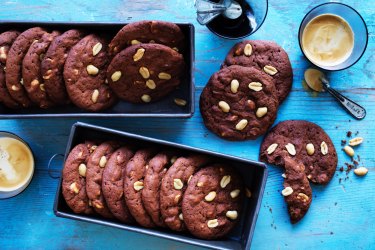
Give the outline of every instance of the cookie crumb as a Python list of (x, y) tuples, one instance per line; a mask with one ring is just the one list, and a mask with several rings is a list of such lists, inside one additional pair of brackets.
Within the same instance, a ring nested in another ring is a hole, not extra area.
[(351, 137), (352, 136), (352, 132), (351, 131), (347, 131), (347, 137)]

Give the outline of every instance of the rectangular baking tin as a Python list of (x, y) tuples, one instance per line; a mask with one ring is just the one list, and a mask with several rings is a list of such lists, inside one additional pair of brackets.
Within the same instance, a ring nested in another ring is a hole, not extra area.
[[(0, 119), (29, 118), (66, 117), (174, 117), (187, 118), (192, 116), (194, 112), (194, 90), (195, 92), (194, 81), (195, 41), (193, 24), (187, 23), (176, 23), (181, 29), (185, 36), (185, 50), (183, 54), (186, 66), (186, 73), (181, 82), (180, 87), (158, 102), (147, 104), (134, 104), (124, 101), (120, 101), (115, 105), (110, 108), (100, 112), (91, 112), (83, 110), (73, 105), (54, 107), (47, 109), (34, 108), (18, 109), (9, 109), (0, 103)], [(57, 30), (63, 32), (70, 29), (84, 29), (91, 33), (101, 34), (108, 37), (109, 41), (113, 38), (116, 33), (127, 23), (100, 23), (76, 22), (72, 23), (48, 22), (29, 22), (0, 21), (0, 32), (4, 32), (8, 30), (14, 29), (22, 31), (32, 27), (40, 26), (45, 28), (50, 31)], [(187, 101), (187, 106), (179, 106), (174, 103), (174, 98), (180, 98)]]
[(177, 149), (184, 153), (198, 153), (213, 157), (215, 162), (225, 163), (237, 169), (244, 178), (245, 185), (251, 190), (252, 194), (251, 199), (246, 199), (240, 220), (235, 229), (226, 238), (219, 240), (203, 240), (196, 238), (188, 233), (179, 233), (166, 229), (158, 228), (152, 229), (148, 229), (135, 225), (128, 225), (112, 220), (105, 219), (94, 215), (75, 214), (67, 205), (61, 192), (62, 177), (58, 186), (54, 204), (54, 212), (57, 216), (99, 224), (118, 228), (182, 242), (199, 246), (217, 249), (250, 249), (251, 242), (262, 199), (267, 177), (267, 168), (265, 164), (258, 162), (227, 155), (174, 143), (119, 131), (78, 122), (72, 126), (72, 127), (65, 154), (65, 159), (74, 146), (86, 140), (116, 140), (138, 145), (144, 147), (154, 146), (164, 150)]

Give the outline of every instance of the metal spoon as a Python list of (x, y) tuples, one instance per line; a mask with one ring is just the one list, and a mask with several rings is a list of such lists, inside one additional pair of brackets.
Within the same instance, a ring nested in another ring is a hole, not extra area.
[(242, 8), (241, 7), (236, 1), (232, 0), (222, 0), (218, 3), (207, 0), (195, 0), (195, 6), (197, 13), (197, 19), (200, 24), (204, 25), (208, 23), (214, 19), (217, 15), (223, 14), (227, 17), (231, 19), (235, 19), (239, 17), (240, 16), (242, 12)]
[[(325, 90), (331, 94), (340, 104), (345, 110), (355, 118), (359, 120), (364, 118), (366, 115), (366, 110), (361, 106), (350, 99), (344, 96), (332, 88), (331, 88), (328, 80), (325, 75), (321, 72), (315, 69), (308, 69), (305, 73), (305, 79), (310, 88), (314, 90), (320, 89), (321, 92), (322, 87)], [(313, 72), (318, 75), (317, 76), (320, 81), (311, 81), (309, 78), (306, 73), (311, 73)], [(317, 84), (320, 82), (322, 86), (317, 88)]]

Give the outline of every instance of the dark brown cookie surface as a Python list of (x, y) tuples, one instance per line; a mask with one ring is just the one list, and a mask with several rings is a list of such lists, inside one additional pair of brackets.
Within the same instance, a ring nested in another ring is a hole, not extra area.
[(126, 166), (125, 176), (124, 181), (124, 186), (125, 200), (128, 207), (132, 215), (137, 222), (142, 226), (150, 228), (155, 226), (151, 218), (146, 211), (142, 202), (142, 189), (145, 187), (143, 182), (148, 162), (153, 157), (155, 153), (155, 149), (141, 149), (136, 152), (134, 156), (130, 160)]
[(23, 59), (32, 43), (40, 39), (46, 32), (45, 30), (39, 27), (35, 27), (27, 30), (20, 34), (16, 39), (10, 48), (6, 64), (6, 85), (9, 92), (13, 99), (14, 99), (24, 107), (28, 107), (32, 105), (31, 101), (28, 97), (26, 90), (24, 89), (22, 75), (22, 63)]
[(304, 217), (308, 210), (310, 206), (312, 199), (312, 191), (308, 180), (305, 173), (305, 168), (302, 163), (298, 163), (291, 158), (287, 156), (284, 160), (285, 164), (285, 172), (284, 189), (282, 193), (286, 202), (288, 205), (288, 210), (290, 217), (292, 223), (296, 223)]
[(62, 176), (63, 179), (62, 184), (62, 192), (68, 206), (76, 213), (80, 213), (91, 214), (93, 211), (86, 193), (86, 176), (87, 162), (90, 155), (90, 149), (93, 145), (90, 141), (85, 143), (79, 144), (72, 149), (67, 158), (64, 165)]
[(6, 86), (5, 71), (4, 71), (6, 67), (6, 62), (8, 55), (9, 50), (11, 46), (20, 33), (17, 31), (11, 30), (13, 31), (10, 31), (4, 32), (0, 34), (0, 102), (1, 102), (6, 106), (13, 109), (20, 108), (20, 106), (11, 96)]
[(52, 41), (46, 53), (41, 65), (42, 67), (41, 69), (45, 88), (48, 95), (56, 104), (66, 104), (70, 102), (70, 100), (66, 91), (65, 84), (63, 76), (63, 71), (65, 62), (68, 54), (71, 48), (83, 38), (83, 32), (79, 30), (72, 29), (65, 32)]
[(109, 50), (111, 55), (114, 55), (118, 53), (126, 47), (140, 43), (155, 43), (162, 44), (175, 49), (179, 50), (183, 48), (183, 44), (184, 36), (181, 30), (176, 24), (168, 22), (160, 21), (141, 21), (137, 22), (131, 23), (125, 26), (118, 32), (109, 45)]
[(232, 140), (238, 140), (255, 139), (259, 136), (265, 133), (275, 120), (277, 113), (278, 104), (275, 87), (272, 83), (272, 79), (264, 73), (254, 68), (250, 68), (239, 66), (231, 66), (222, 69), (214, 74), (210, 79), (203, 91), (200, 97), (200, 110), (206, 127), (219, 136), (225, 139)]
[(86, 187), (87, 195), (91, 202), (93, 207), (97, 213), (106, 218), (113, 218), (112, 214), (108, 208), (103, 195), (102, 188), (103, 172), (111, 155), (117, 146), (115, 142), (109, 141), (111, 142), (105, 142), (99, 145), (95, 150), (90, 156), (88, 160), (87, 166), (86, 179)]
[(160, 212), (160, 188), (162, 180), (168, 169), (172, 163), (172, 157), (175, 157), (175, 154), (171, 152), (162, 152), (153, 157), (149, 162), (144, 179), (144, 187), (142, 190), (142, 199), (144, 207), (147, 212), (155, 224), (160, 227), (164, 227), (166, 226)]
[(164, 219), (165, 224), (171, 229), (175, 231), (184, 231), (186, 227), (181, 217), (182, 211), (182, 198), (189, 182), (195, 172), (201, 167), (208, 163), (210, 161), (207, 157), (199, 155), (194, 156), (186, 157), (179, 157), (169, 169), (162, 180), (160, 191), (160, 210), (162, 215)]
[(140, 44), (129, 47), (118, 54), (113, 58), (108, 68), (107, 78), (110, 86), (119, 98), (135, 103), (146, 103), (156, 101), (167, 95), (180, 84), (180, 79), (184, 71), (184, 61), (182, 55), (170, 48), (166, 46), (158, 44)]
[(249, 67), (254, 67), (263, 71), (270, 75), (274, 80), (276, 87), (278, 99), (280, 103), (285, 99), (290, 92), (293, 80), (293, 73), (288, 54), (277, 44), (271, 41), (253, 40), (245, 40), (233, 46), (226, 57), (223, 66), (224, 67), (232, 65), (239, 65)]
[(244, 191), (241, 177), (230, 168), (220, 164), (216, 164), (211, 166), (202, 168), (194, 175), (190, 181), (183, 197), (182, 205), (183, 219), (189, 231), (197, 237), (204, 239), (215, 239), (223, 236), (230, 232), (236, 224), (240, 217)]
[(260, 151), (260, 160), (264, 162), (281, 166), (284, 166), (284, 159), (289, 156), (293, 158), (295, 161), (303, 163), (305, 167), (305, 172), (309, 180), (318, 184), (327, 184), (332, 178), (336, 169), (338, 159), (335, 148), (330, 138), (321, 127), (311, 122), (300, 120), (289, 120), (287, 121), (281, 122), (272, 129), (263, 140)]
[(113, 105), (116, 100), (115, 96), (107, 84), (105, 83), (106, 79), (106, 71), (108, 63), (108, 55), (106, 50), (107, 42), (103, 39), (93, 34), (92, 34), (85, 37), (72, 47), (65, 62), (63, 73), (67, 91), (72, 103), (81, 108), (92, 111), (98, 111), (106, 109)]
[(41, 63), (50, 44), (60, 33), (57, 31), (50, 33), (45, 33), (38, 41), (33, 43), (30, 47), (23, 60), (22, 67), (23, 84), (31, 101), (37, 104), (41, 108), (47, 108), (53, 106), (54, 104), (48, 97), (45, 89), (45, 85), (44, 81), (42, 77), (41, 67)]
[(116, 218), (122, 222), (126, 223), (130, 223), (134, 222), (134, 219), (130, 213), (126, 205), (124, 197), (124, 188), (123, 181), (125, 173), (125, 169), (126, 165), (130, 159), (134, 154), (130, 148), (126, 147), (121, 147), (114, 152), (109, 159), (103, 172), (102, 189), (104, 198), (108, 207), (111, 212)]

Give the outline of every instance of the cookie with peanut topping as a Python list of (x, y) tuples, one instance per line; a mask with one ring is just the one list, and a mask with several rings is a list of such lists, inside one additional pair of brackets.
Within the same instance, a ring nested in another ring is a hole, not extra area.
[(288, 206), (288, 210), (290, 217), (290, 219), (293, 224), (296, 223), (304, 217), (308, 210), (310, 206), (312, 199), (312, 190), (309, 183), (305, 173), (305, 166), (301, 162), (297, 162), (290, 157), (286, 157), (284, 160), (285, 172), (284, 188), (282, 194)]
[(50, 33), (45, 33), (38, 41), (33, 43), (30, 47), (23, 60), (22, 69), (23, 83), (26, 90), (29, 98), (33, 102), (41, 108), (47, 108), (53, 106), (54, 102), (48, 98), (45, 87), (44, 80), (42, 77), (41, 67), (41, 63), (50, 44), (60, 33), (58, 31), (54, 31)]
[(130, 212), (134, 218), (141, 226), (149, 228), (155, 227), (155, 225), (145, 209), (142, 200), (142, 190), (144, 187), (144, 178), (146, 171), (148, 167), (149, 160), (155, 155), (157, 149), (149, 148), (147, 149), (142, 149), (137, 151), (134, 156), (130, 159), (125, 168), (124, 185), (124, 195), (125, 200)]
[(70, 49), (82, 39), (84, 35), (83, 31), (73, 29), (65, 32), (53, 40), (50, 45), (42, 61), (41, 66), (41, 70), (44, 82), (44, 86), (47, 93), (48, 97), (52, 100), (57, 104), (67, 104), (71, 102), (66, 91), (64, 79), (63, 74), (64, 65)]
[(6, 85), (9, 92), (13, 99), (15, 100), (24, 107), (28, 107), (33, 105), (33, 102), (29, 98), (25, 89), (23, 85), (22, 72), (22, 62), (31, 44), (39, 40), (46, 32), (45, 30), (39, 27), (35, 27), (26, 30), (19, 35), (15, 40), (9, 50), (6, 62)]
[(11, 46), (17, 37), (19, 36), (20, 32), (14, 30), (8, 31), (7, 31), (0, 34), (0, 102), (2, 102), (6, 107), (14, 109), (22, 107), (19, 103), (12, 98), (6, 86), (5, 74), (6, 66), (6, 62), (8, 55), (9, 50)]
[(227, 55), (223, 64), (223, 68), (232, 65), (238, 65), (248, 67), (254, 67), (268, 74), (273, 78), (276, 89), (279, 102), (280, 103), (285, 99), (291, 90), (293, 79), (293, 73), (290, 61), (288, 55), (283, 48), (274, 42), (270, 41), (256, 40), (245, 40), (234, 45)]
[(142, 201), (145, 209), (150, 216), (152, 220), (157, 226), (162, 227), (166, 227), (160, 211), (160, 193), (161, 183), (168, 169), (174, 162), (177, 158), (176, 153), (172, 152), (161, 152), (156, 155), (149, 161), (148, 166), (145, 173), (144, 182), (143, 180), (144, 186), (142, 190)]
[(133, 157), (134, 153), (132, 149), (126, 146), (125, 146), (118, 149), (113, 153), (109, 159), (103, 172), (102, 187), (103, 195), (110, 211), (116, 218), (122, 222), (127, 223), (133, 223), (134, 219), (131, 214), (125, 202), (124, 195), (124, 187), (123, 183), (125, 174), (125, 167), (129, 160)]
[(75, 213), (81, 213), (90, 214), (94, 212), (90, 204), (86, 191), (86, 182), (87, 162), (92, 152), (95, 147), (94, 143), (90, 142), (87, 142), (76, 145), (71, 151), (65, 161), (62, 173), (62, 193), (67, 204)]
[(219, 164), (215, 164), (204, 168), (196, 172), (188, 184), (182, 200), (182, 213), (184, 222), (188, 230), (195, 236), (204, 239), (214, 239), (222, 237), (230, 232), (236, 225), (240, 218), (244, 194), (244, 189), (241, 176), (230, 167)]
[(338, 160), (335, 148), (330, 138), (322, 128), (316, 124), (302, 120), (287, 120), (280, 123), (273, 127), (265, 137), (261, 145), (260, 152), (260, 160), (266, 162), (280, 166), (285, 166), (285, 157), (292, 157), (295, 161), (303, 163), (305, 167), (305, 172), (309, 180), (317, 184), (327, 184), (333, 177), (336, 169)]
[(89, 34), (72, 47), (68, 55), (64, 66), (64, 70), (63, 74), (66, 86), (67, 92), (73, 104), (83, 109), (91, 111), (100, 111), (110, 107), (116, 102), (116, 97), (106, 82), (106, 71), (109, 59), (106, 48), (107, 44), (106, 40), (94, 34)]
[(162, 21), (150, 21), (146, 20), (144, 21), (134, 22), (126, 25), (118, 32), (109, 45), (109, 53), (113, 56), (129, 46), (141, 43), (153, 43), (162, 44), (179, 51), (183, 49), (184, 40), (184, 36), (179, 26), (173, 23)]
[(112, 60), (107, 71), (107, 76), (110, 86), (119, 98), (134, 103), (145, 103), (154, 102), (166, 96), (180, 84), (184, 71), (185, 66), (183, 56), (169, 47), (158, 44), (138, 44), (127, 48), (116, 55)]
[(249, 139), (255, 139), (266, 132), (269, 127), (273, 124), (277, 114), (278, 102), (275, 87), (270, 76), (263, 72), (254, 68), (238, 66), (231, 66), (224, 68), (212, 75), (202, 93), (200, 97), (200, 111), (202, 115), (205, 126), (213, 132), (224, 139), (237, 141)]
[(87, 195), (95, 211), (99, 214), (105, 218), (112, 218), (114, 217), (110, 211), (105, 201), (102, 189), (103, 173), (109, 159), (118, 146), (116, 142), (111, 141), (107, 141), (100, 144), (90, 156), (87, 162), (86, 183), (86, 187)]
[(169, 228), (175, 231), (182, 231), (186, 230), (182, 215), (182, 198), (187, 187), (192, 177), (200, 168), (209, 163), (210, 159), (205, 156), (199, 155), (194, 155), (187, 157), (179, 157), (169, 169), (162, 180), (160, 191), (160, 210), (165, 223)]

